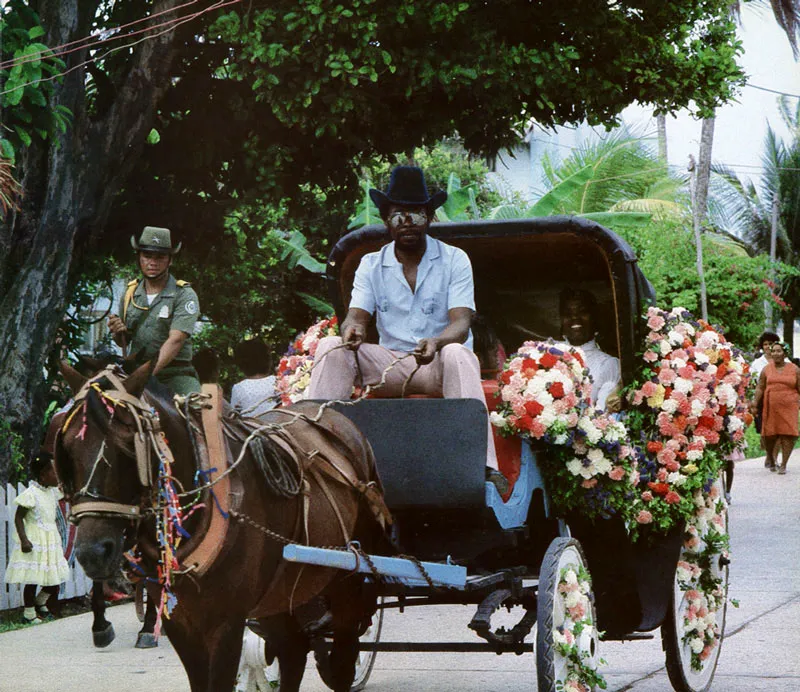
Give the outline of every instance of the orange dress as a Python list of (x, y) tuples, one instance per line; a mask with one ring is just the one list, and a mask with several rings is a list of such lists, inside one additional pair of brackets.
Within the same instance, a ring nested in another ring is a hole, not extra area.
[(766, 437), (780, 435), (798, 437), (798, 415), (800, 411), (800, 403), (797, 388), (798, 369), (792, 362), (785, 362), (784, 366), (778, 370), (772, 362), (768, 364), (764, 370), (766, 381), (763, 412), (762, 435)]

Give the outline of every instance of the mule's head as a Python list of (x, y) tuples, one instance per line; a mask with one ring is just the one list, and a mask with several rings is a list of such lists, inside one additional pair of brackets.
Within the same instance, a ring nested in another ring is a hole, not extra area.
[(126, 378), (118, 370), (106, 370), (86, 379), (64, 362), (61, 369), (77, 401), (64, 418), (57, 436), (55, 455), (56, 470), (65, 493), (71, 503), (72, 517), (78, 526), (75, 548), (77, 558), (87, 575), (94, 580), (109, 578), (116, 573), (121, 562), (126, 531), (135, 532), (150, 491), (142, 469), (142, 438), (136, 442), (138, 432), (136, 404), (150, 375), (150, 364), (143, 366)]

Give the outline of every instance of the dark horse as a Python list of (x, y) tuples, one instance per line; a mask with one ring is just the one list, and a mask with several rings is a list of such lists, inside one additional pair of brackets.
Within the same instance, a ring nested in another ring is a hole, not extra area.
[[(93, 580), (91, 596), (91, 607), (93, 615), (92, 633), (94, 645), (99, 648), (106, 647), (114, 641), (116, 635), (112, 623), (105, 618), (106, 605), (103, 580)], [(136, 648), (152, 648), (157, 646), (157, 637), (155, 633), (155, 626), (157, 622), (156, 600), (148, 599), (143, 625), (137, 636)], [(64, 424), (67, 416), (66, 412), (59, 412), (54, 415), (50, 422), (42, 448), (52, 456), (55, 452), (55, 444), (58, 432)], [(103, 365), (98, 361), (95, 370), (99, 370)], [(84, 362), (95, 362), (85, 357)]]
[[(274, 425), (267, 435), (258, 435), (248, 444), (235, 428), (246, 424), (226, 417), (224, 424), (235, 432), (225, 436), (229, 474), (232, 517), (226, 518), (213, 561), (202, 570), (182, 563), (190, 547), (176, 553), (180, 568), (173, 573), (172, 589), (178, 603), (162, 625), (183, 664), (193, 692), (229, 690), (234, 686), (246, 619), (256, 618), (269, 640), (269, 654), (279, 657), (282, 691), (299, 690), (311, 636), (332, 636), (329, 685), (338, 692), (349, 690), (354, 676), (359, 634), (366, 627), (375, 608), (375, 598), (360, 575), (324, 568), (303, 567), (282, 561), (284, 542), (342, 546), (356, 538), (367, 550), (383, 539), (383, 526), (388, 521), (370, 446), (358, 430), (344, 417), (328, 409), (313, 423), (320, 406), (306, 403), (264, 415), (260, 422)], [(59, 435), (56, 447), (56, 467), (78, 523), (76, 555), (90, 579), (106, 579), (119, 568), (127, 534), (135, 536), (144, 570), (155, 575), (159, 556), (153, 505), (158, 499), (147, 479), (147, 467), (157, 477), (156, 457), (165, 450), (154, 447), (146, 457), (139, 426), (144, 422), (160, 433), (172, 456), (172, 477), (177, 488), (194, 489), (198, 470), (197, 440), (192, 431), (192, 415), (182, 416), (166, 391), (149, 381), (150, 366), (142, 366), (126, 379), (119, 370), (107, 369), (87, 380), (64, 363), (62, 371), (77, 399)], [(203, 531), (221, 510), (218, 485), (216, 497), (206, 488), (202, 502), (183, 526), (194, 540), (209, 540)], [(296, 492), (278, 492), (294, 479)], [(152, 459), (142, 474), (142, 458)], [(283, 474), (284, 485), (274, 481)]]

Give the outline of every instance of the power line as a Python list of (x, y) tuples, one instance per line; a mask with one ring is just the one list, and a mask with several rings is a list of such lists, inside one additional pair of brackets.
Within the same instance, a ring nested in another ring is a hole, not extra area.
[[(0, 69), (9, 69), (15, 66), (37, 61), (43, 58), (57, 57), (115, 40), (128, 37), (164, 25), (162, 24), (125, 34), (117, 33), (134, 25), (151, 20), (161, 15), (176, 12), (190, 5), (196, 4), (200, 0), (190, 0), (184, 4), (143, 17), (115, 28), (102, 31), (55, 47), (29, 54), (0, 63)], [(61, 50), (97, 38), (101, 39), (66, 50)], [(107, 38), (99, 38), (111, 31), (116, 32)], [(181, 18), (177, 18), (169, 21), (177, 21)]]
[(181, 19), (170, 20), (147, 30), (167, 26), (164, 30), (154, 34), (146, 36), (131, 43), (111, 48), (100, 56), (96, 56), (80, 63), (62, 72), (17, 86), (12, 89), (0, 91), (0, 95), (12, 92), (27, 86), (57, 79), (93, 62), (101, 61), (111, 54), (121, 50), (129, 49), (145, 41), (153, 39), (174, 30), (180, 26), (202, 15), (220, 8), (241, 2), (241, 0), (217, 0), (219, 1), (206, 8)]
[(794, 98), (800, 98), (800, 95), (791, 93), (789, 93), (764, 87), (750, 83), (748, 83), (744, 86), (763, 91)]

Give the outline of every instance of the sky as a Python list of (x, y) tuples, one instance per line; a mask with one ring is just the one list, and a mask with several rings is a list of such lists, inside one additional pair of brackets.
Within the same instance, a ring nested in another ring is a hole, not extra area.
[[(751, 177), (756, 184), (761, 165), (760, 157), (768, 123), (785, 140), (789, 134), (780, 116), (777, 105), (777, 95), (746, 86), (739, 93), (738, 102), (726, 104), (717, 111), (712, 158), (715, 163), (723, 163), (734, 169), (740, 178)], [(790, 45), (786, 36), (776, 23), (772, 13), (768, 8), (754, 8), (749, 4), (743, 4), (739, 33), (745, 51), (740, 61), (747, 75), (748, 84), (755, 85), (800, 96), (800, 62), (794, 62)], [(689, 154), (698, 155), (701, 123), (684, 112), (667, 118), (668, 162), (685, 170)], [(623, 117), (628, 124), (654, 131), (654, 124), (650, 123), (651, 112), (634, 104), (624, 111)], [(789, 102), (796, 105), (797, 98)]]

